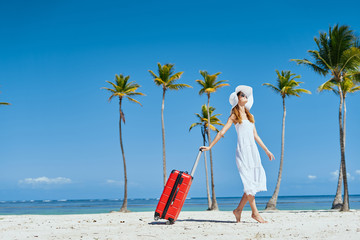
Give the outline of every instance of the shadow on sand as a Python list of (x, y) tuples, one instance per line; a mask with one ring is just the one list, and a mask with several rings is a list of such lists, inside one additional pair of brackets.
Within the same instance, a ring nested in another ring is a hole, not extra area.
[[(219, 223), (232, 224), (236, 224), (236, 222), (234, 221), (229, 221), (213, 220), (195, 219), (187, 219), (181, 220), (182, 219), (175, 221), (177, 222), (189, 222), (206, 223)], [(154, 221), (154, 222), (147, 223), (150, 225), (166, 225), (166, 222), (162, 221), (156, 222), (158, 221)], [(242, 221), (239, 223), (252, 223), (254, 222), (250, 222)]]

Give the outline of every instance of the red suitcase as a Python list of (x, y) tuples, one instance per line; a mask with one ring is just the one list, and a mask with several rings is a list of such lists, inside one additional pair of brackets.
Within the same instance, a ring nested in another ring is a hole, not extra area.
[(191, 174), (177, 170), (173, 170), (170, 175), (165, 186), (154, 214), (154, 220), (164, 219), (169, 220), (165, 223), (169, 224), (173, 224), (177, 219), (185, 200), (189, 190), (192, 183), (194, 173), (201, 155), (202, 150), (200, 150), (197, 157), (191, 172)]

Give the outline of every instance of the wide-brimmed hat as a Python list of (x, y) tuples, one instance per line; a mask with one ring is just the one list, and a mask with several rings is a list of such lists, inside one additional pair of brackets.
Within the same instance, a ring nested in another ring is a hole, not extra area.
[(250, 110), (252, 106), (254, 101), (253, 96), (253, 91), (251, 87), (244, 85), (240, 85), (236, 87), (235, 92), (232, 93), (229, 98), (229, 101), (233, 109), (238, 103), (238, 98), (237, 94), (240, 92), (244, 93), (247, 97), (248, 101), (245, 105), (245, 109), (246, 107), (249, 111)]

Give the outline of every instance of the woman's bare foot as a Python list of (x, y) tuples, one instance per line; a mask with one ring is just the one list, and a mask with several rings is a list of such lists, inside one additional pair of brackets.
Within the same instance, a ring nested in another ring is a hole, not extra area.
[(259, 222), (260, 223), (266, 223), (268, 222), (264, 220), (260, 215), (261, 214), (252, 214), (252, 218)]
[(235, 209), (234, 211), (233, 209), (233, 214), (235, 215), (236, 219), (237, 224), (239, 221), (240, 223), (241, 215), (242, 211), (240, 210)]

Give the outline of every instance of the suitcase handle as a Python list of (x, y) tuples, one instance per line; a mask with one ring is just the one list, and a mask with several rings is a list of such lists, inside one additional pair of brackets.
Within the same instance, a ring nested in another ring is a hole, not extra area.
[(194, 173), (197, 167), (201, 154), (203, 150), (201, 149), (199, 149), (199, 152), (196, 159), (190, 174), (192, 178), (194, 175)]

